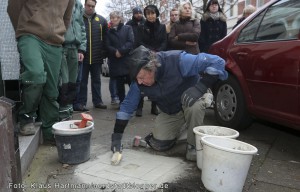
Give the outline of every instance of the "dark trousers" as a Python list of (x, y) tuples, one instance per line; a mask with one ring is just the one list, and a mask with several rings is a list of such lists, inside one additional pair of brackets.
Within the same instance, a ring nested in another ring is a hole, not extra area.
[(100, 103), (102, 103), (101, 88), (101, 81), (100, 77), (101, 71), (101, 63), (94, 63), (90, 64), (86, 62), (83, 62), (82, 67), (82, 78), (81, 78), (79, 94), (77, 96), (77, 100), (76, 104), (86, 105), (87, 101), (87, 89), (88, 91), (87, 85), (88, 87), (89, 73), (91, 76), (91, 83), (92, 97), (92, 101), (94, 105), (96, 105)]
[(128, 84), (130, 87), (131, 81), (129, 75), (123, 75), (125, 76), (121, 76), (113, 77), (116, 79), (117, 83), (117, 92), (120, 102), (121, 104), (123, 100), (124, 100), (125, 96), (125, 84)]

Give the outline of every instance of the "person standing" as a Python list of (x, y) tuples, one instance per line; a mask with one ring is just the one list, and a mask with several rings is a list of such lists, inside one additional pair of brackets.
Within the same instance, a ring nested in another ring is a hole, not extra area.
[(173, 25), (179, 20), (179, 13), (177, 8), (172, 8), (170, 12), (170, 20), (166, 25), (166, 30), (167, 34), (169, 34)]
[(201, 32), (199, 40), (200, 51), (203, 52), (208, 52), (209, 47), (214, 43), (227, 35), (227, 28), (226, 17), (221, 8), (220, 7), (218, 0), (210, 0), (208, 3), (203, 16), (202, 17), (200, 22), (201, 24)]
[(133, 14), (132, 19), (127, 22), (126, 25), (130, 25), (132, 28), (134, 36), (134, 48), (136, 48), (140, 45), (137, 44), (138, 35), (139, 37), (138, 30), (138, 26), (143, 25), (145, 22), (145, 18), (144, 20), (142, 9), (139, 7), (135, 7), (132, 11)]
[(92, 101), (95, 108), (105, 109), (108, 107), (102, 102), (101, 89), (101, 77), (100, 79), (101, 71), (101, 66), (103, 63), (103, 59), (106, 58), (105, 41), (108, 25), (106, 20), (103, 16), (96, 14), (95, 9), (97, 2), (96, 0), (86, 0), (85, 2), (84, 17), (83, 15), (86, 31), (87, 47), (83, 62), (82, 69), (80, 88), (75, 103), (73, 106), (74, 111), (89, 111), (86, 107), (87, 99), (87, 89), (89, 74), (91, 75), (91, 79)]
[(193, 10), (192, 5), (189, 1), (185, 1), (180, 4), (179, 9), (179, 21), (174, 24), (169, 35), (169, 45), (170, 49), (175, 50), (184, 50), (189, 53), (196, 54), (200, 53), (198, 42), (200, 34), (201, 29), (200, 28), (200, 22), (199, 20), (195, 18), (195, 13)]
[(54, 142), (54, 138), (52, 132), (52, 125), (59, 120), (59, 106), (57, 102), (58, 93), (58, 78), (61, 67), (62, 53), (62, 45), (64, 41), (64, 35), (70, 23), (74, 4), (74, 0), (45, 0), (41, 1), (29, 0), (25, 1), (13, 0), (9, 0), (7, 10), (13, 26), (18, 43), (17, 45), (21, 58), (21, 73), (20, 78), (22, 85), (22, 104), (18, 110), (18, 120), (20, 124), (20, 133), (23, 135), (30, 135), (35, 134), (35, 120), (39, 108), (39, 116), (42, 122), (41, 128), (44, 141)]
[(126, 65), (125, 61), (128, 57), (129, 53), (133, 48), (134, 42), (134, 35), (132, 29), (132, 27), (128, 25), (124, 25), (122, 13), (118, 11), (114, 11), (110, 13), (110, 27), (107, 34), (106, 43), (108, 54), (110, 77), (111, 79), (116, 81), (117, 87), (117, 94), (121, 104), (125, 97), (125, 84), (130, 85), (130, 81), (128, 65)]
[[(160, 15), (158, 8), (154, 5), (149, 5), (144, 8), (144, 15), (146, 18), (144, 25), (140, 25), (138, 28), (137, 44), (142, 45), (151, 50), (156, 52), (161, 51), (165, 51), (167, 48), (167, 38), (166, 29), (165, 25), (161, 24), (159, 20), (159, 13)], [(140, 102), (136, 111), (136, 116), (140, 117), (142, 114), (144, 99), (142, 96)], [(151, 114), (158, 115), (158, 110), (155, 102), (153, 100), (151, 103)]]
[(249, 16), (256, 11), (256, 7), (253, 6), (253, 5), (249, 5), (244, 8), (242, 17), (239, 19), (238, 20), (236, 24), (234, 25), (232, 29), (233, 29), (237, 26), (244, 20)]
[(65, 35), (65, 40), (63, 44), (63, 52), (64, 54), (62, 58), (61, 75), (60, 79), (59, 94), (58, 100), (60, 105), (59, 112), (60, 118), (61, 120), (65, 119), (69, 119), (72, 115), (73, 109), (72, 105), (76, 97), (76, 81), (78, 73), (78, 62), (82, 62), (84, 57), (84, 53), (86, 52), (86, 38), (85, 25), (83, 19), (83, 7), (80, 0), (75, 0), (73, 11), (72, 18), (70, 25)]

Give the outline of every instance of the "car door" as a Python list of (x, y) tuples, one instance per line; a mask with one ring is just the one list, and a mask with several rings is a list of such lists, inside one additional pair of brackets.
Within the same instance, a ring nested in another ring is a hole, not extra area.
[(282, 0), (274, 4), (265, 10), (242, 29), (237, 40), (238, 47), (232, 51), (232, 55), (242, 71), (247, 82), (253, 104), (253, 109), (258, 114), (265, 116), (286, 119), (290, 121), (299, 121), (300, 114), (299, 105), (299, 71), (300, 66), (299, 62), (300, 54), (299, 26), (297, 24), (297, 19), (300, 18), (300, 1), (294, 0)]

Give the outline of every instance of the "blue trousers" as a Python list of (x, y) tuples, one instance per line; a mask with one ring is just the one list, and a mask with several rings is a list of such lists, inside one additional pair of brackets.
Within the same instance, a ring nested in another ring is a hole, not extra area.
[(82, 64), (82, 71), (81, 76), (80, 89), (76, 100), (75, 105), (81, 104), (82, 105), (86, 105), (87, 103), (87, 97), (89, 74), (91, 75), (91, 83), (92, 97), (92, 101), (94, 105), (96, 105), (103, 102), (102, 100), (101, 91), (101, 81), (100, 77), (101, 71), (101, 63), (93, 63), (91, 64), (84, 62)]

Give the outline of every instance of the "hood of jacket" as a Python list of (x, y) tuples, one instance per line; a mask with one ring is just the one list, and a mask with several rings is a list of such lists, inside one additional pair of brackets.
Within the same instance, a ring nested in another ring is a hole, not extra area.
[[(210, 16), (209, 12), (205, 12), (202, 17), (202, 20), (205, 21), (206, 21), (210, 18), (212, 17)], [(222, 21), (226, 22), (227, 19), (225, 15), (223, 14), (225, 13), (219, 12), (220, 16), (219, 19)]]

